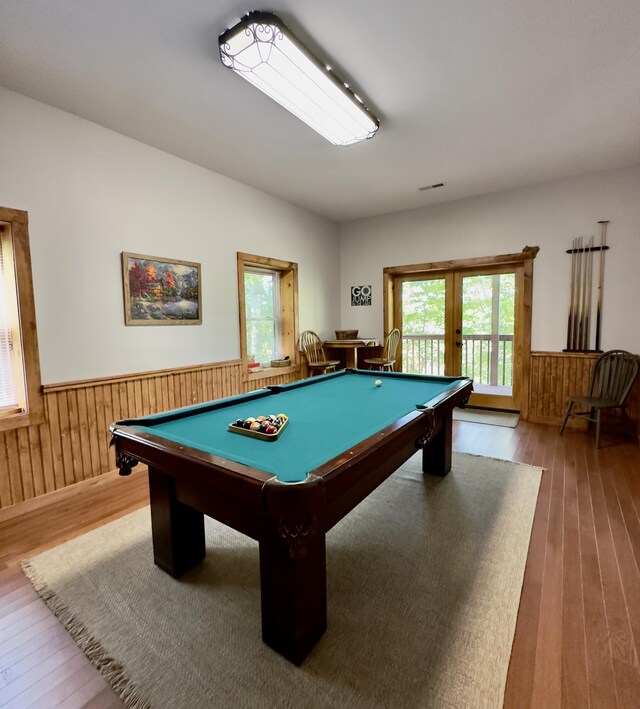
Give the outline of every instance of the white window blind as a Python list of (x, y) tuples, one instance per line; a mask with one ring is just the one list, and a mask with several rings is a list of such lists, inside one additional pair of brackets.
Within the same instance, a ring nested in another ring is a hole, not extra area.
[(13, 286), (13, 282), (6, 269), (13, 268), (12, 259), (7, 258), (6, 238), (0, 231), (0, 411), (15, 408), (17, 404), (16, 390), (14, 376), (12, 346), (11, 323), (9, 317), (9, 298), (16, 298)]

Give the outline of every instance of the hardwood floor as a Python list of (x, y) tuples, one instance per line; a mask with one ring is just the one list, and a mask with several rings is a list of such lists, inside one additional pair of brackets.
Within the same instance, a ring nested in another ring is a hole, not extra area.
[[(570, 429), (560, 438), (557, 426), (521, 423), (514, 429), (463, 422), (454, 423), (454, 450), (523, 462), (544, 467), (534, 521), (505, 696), (505, 709), (546, 709), (555, 707), (630, 708), (640, 704), (640, 667), (637, 656), (640, 645), (640, 449), (632, 442), (604, 434), (602, 449), (595, 451), (592, 437), (583, 430)], [(19, 560), (147, 504), (146, 476), (138, 470), (127, 480), (111, 474), (0, 512), (0, 707), (117, 707), (121, 703), (35, 594), (18, 566)]]
[(506, 709), (567, 707), (628, 708), (640, 706), (640, 670), (638, 659), (640, 637), (640, 451), (634, 443), (607, 435), (600, 450), (595, 450), (592, 436), (582, 430), (568, 429), (561, 438), (556, 427), (520, 423), (515, 431), (459, 422), (454, 433), (455, 450), (511, 459), (544, 467), (534, 521), (505, 696)]
[(119, 699), (37, 595), (19, 567), (20, 560), (92, 529), (148, 503), (147, 479), (144, 473), (123, 479), (114, 472), (0, 511), (0, 708), (5, 709), (47, 708), (55, 706), (70, 709), (85, 707), (104, 709), (123, 706)]

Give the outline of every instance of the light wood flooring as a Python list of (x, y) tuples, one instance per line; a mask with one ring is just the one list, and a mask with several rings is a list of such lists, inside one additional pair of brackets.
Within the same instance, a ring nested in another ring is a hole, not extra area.
[[(640, 670), (637, 651), (640, 646), (640, 449), (622, 437), (603, 436), (603, 447), (597, 452), (587, 432), (571, 428), (560, 438), (557, 427), (521, 422), (516, 429), (463, 422), (454, 422), (454, 450), (541, 465), (545, 467), (536, 510), (506, 690), (505, 708), (515, 709), (564, 707), (622, 709), (640, 706)], [(147, 504), (146, 475), (137, 471), (128, 479), (112, 474), (0, 512), (0, 708), (37, 707), (118, 707), (121, 703), (38, 598), (20, 570), (19, 560)]]

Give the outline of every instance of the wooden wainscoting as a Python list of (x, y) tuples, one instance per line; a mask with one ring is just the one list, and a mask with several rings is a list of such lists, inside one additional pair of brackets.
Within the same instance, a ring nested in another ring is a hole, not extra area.
[[(309, 376), (303, 357), (300, 367), (289, 371), (247, 380), (239, 360), (91, 380), (44, 386), (46, 419), (44, 423), (0, 432), (0, 509), (19, 503), (114, 470), (115, 464), (113, 451), (109, 447), (108, 425), (115, 420), (140, 416), (233, 395), (271, 384), (284, 384)], [(592, 367), (597, 355), (556, 352), (531, 352), (528, 420), (543, 423), (560, 423), (569, 393), (586, 392)], [(636, 433), (640, 428), (640, 377), (630, 395), (628, 410), (636, 425)]]
[(189, 367), (44, 386), (46, 419), (44, 423), (0, 432), (0, 509), (19, 503), (105, 473), (115, 468), (114, 452), (109, 447), (109, 426), (113, 421), (140, 416), (238, 394), (271, 384), (282, 384), (297, 380), (301, 376), (299, 367), (270, 377), (263, 372), (255, 382), (244, 378), (240, 359)]
[[(561, 423), (567, 404), (567, 399), (570, 394), (587, 394), (591, 371), (599, 354), (595, 353), (583, 354), (559, 352), (532, 352), (530, 358), (529, 407), (528, 421), (543, 423)], [(627, 403), (627, 412), (635, 423), (636, 435), (640, 429), (640, 376), (636, 381)], [(570, 425), (584, 426), (585, 422), (573, 418), (569, 420)]]

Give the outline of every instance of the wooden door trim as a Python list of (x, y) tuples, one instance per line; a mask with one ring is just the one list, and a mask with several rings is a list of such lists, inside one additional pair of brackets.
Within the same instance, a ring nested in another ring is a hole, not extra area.
[(534, 259), (537, 253), (537, 247), (526, 247), (522, 252), (492, 256), (434, 262), (397, 266), (385, 267), (382, 272), (391, 276), (414, 275), (419, 276), (427, 272), (446, 271), (458, 271), (466, 269), (479, 269), (485, 267), (495, 268), (501, 265), (517, 265)]

